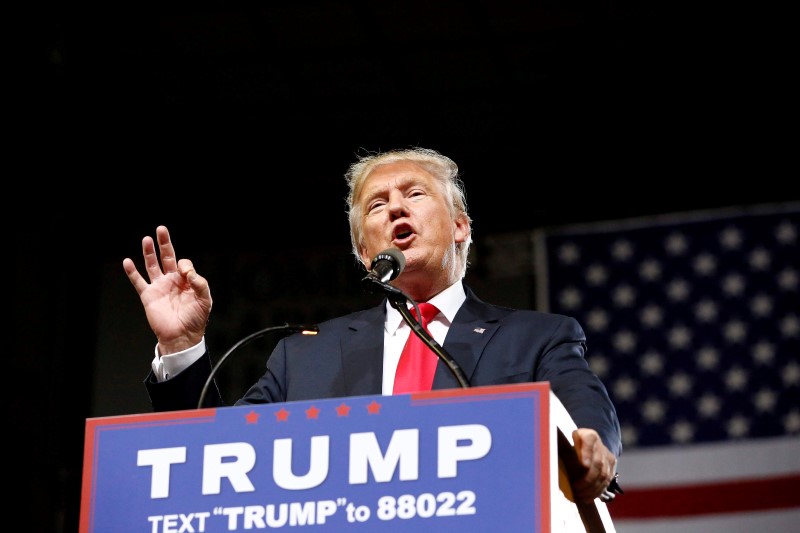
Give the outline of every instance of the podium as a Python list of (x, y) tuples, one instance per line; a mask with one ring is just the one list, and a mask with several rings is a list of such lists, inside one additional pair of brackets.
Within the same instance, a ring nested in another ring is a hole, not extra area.
[(131, 532), (174, 533), (290, 530), (324, 532), (440, 532), (448, 528), (474, 532), (615, 532), (604, 502), (574, 503), (567, 475), (577, 461), (570, 436), (575, 425), (546, 382), (509, 385), (456, 389), (397, 396), (368, 396), (95, 418), (86, 419), (80, 533)]

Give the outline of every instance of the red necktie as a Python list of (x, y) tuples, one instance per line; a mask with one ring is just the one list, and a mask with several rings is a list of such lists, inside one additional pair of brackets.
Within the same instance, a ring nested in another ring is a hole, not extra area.
[[(393, 394), (400, 394), (427, 390), (431, 390), (434, 375), (438, 359), (436, 355), (419, 337), (412, 329), (399, 360), (394, 383)], [(428, 331), (427, 324), (439, 311), (434, 305), (424, 302), (418, 304), (422, 317), (421, 323), (424, 329)], [(416, 319), (416, 310), (412, 306), (411, 313)]]

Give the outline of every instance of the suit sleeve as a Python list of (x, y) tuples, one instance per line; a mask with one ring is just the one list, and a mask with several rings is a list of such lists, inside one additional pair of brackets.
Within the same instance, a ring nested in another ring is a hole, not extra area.
[[(206, 353), (182, 372), (167, 381), (161, 382), (157, 381), (152, 371), (148, 375), (144, 382), (150, 398), (153, 410), (158, 412), (167, 411), (196, 409), (203, 389), (212, 369), (210, 355)], [(206, 394), (202, 408), (225, 406), (224, 402), (217, 387), (216, 382), (212, 382)]]
[(590, 369), (585, 358), (586, 346), (586, 339), (584, 331), (575, 319), (568, 317), (560, 317), (560, 321), (546, 344), (535, 375), (536, 380), (549, 381), (554, 393), (564, 405), (578, 427), (596, 429), (608, 449), (619, 456), (622, 450), (620, 426), (615, 408), (603, 383)]

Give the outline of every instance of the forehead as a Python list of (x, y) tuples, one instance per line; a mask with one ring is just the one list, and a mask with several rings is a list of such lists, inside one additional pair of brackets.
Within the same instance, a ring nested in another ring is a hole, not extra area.
[(431, 182), (435, 180), (434, 175), (424, 168), (421, 164), (411, 161), (395, 161), (376, 166), (365, 178), (363, 185), (363, 195), (375, 194), (377, 192), (388, 188), (405, 186), (412, 183)]

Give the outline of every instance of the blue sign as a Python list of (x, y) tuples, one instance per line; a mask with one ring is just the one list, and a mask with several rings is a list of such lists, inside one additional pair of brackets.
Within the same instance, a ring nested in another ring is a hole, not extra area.
[(310, 529), (322, 532), (440, 532), (450, 527), (472, 532), (549, 532), (551, 471), (548, 410), (549, 386), (545, 382), (390, 396), (369, 396), (87, 419), (80, 532), (189, 533)]

